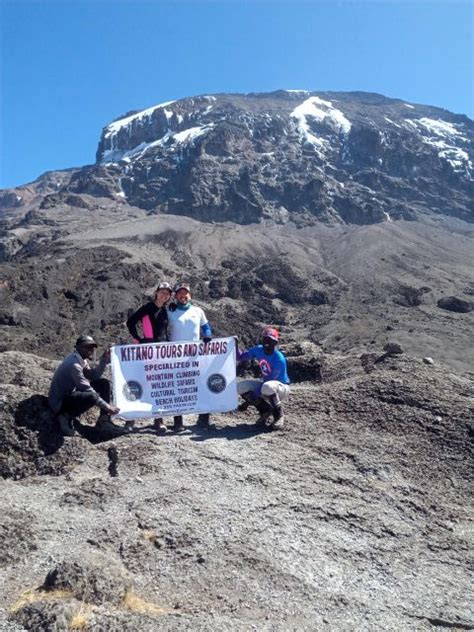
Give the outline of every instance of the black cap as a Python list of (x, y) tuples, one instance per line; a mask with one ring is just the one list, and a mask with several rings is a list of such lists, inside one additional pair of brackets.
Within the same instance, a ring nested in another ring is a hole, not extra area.
[(81, 335), (76, 341), (76, 347), (90, 347), (88, 346), (98, 347), (97, 343), (91, 336), (87, 335)]

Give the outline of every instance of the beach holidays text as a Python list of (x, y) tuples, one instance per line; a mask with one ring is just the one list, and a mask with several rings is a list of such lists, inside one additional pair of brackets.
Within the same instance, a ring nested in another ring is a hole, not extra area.
[(191, 342), (176, 342), (113, 346), (111, 355), (114, 402), (120, 409), (119, 416), (126, 419), (134, 419), (192, 413), (223, 412), (234, 410), (237, 406), (237, 396), (235, 366), (235, 338), (219, 338), (206, 343), (201, 341)]

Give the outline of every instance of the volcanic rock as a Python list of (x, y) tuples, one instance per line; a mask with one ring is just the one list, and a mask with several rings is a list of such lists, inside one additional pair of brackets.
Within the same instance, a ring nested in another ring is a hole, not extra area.
[(389, 355), (398, 355), (403, 353), (403, 349), (402, 349), (401, 345), (396, 342), (390, 341), (384, 345), (383, 350)]
[(127, 592), (131, 587), (131, 580), (121, 565), (111, 559), (100, 554), (90, 554), (85, 560), (83, 555), (76, 559), (69, 559), (61, 562), (48, 572), (42, 587), (43, 590), (65, 590), (78, 599), (89, 603), (100, 604), (107, 602), (118, 604), (123, 602)]
[(454, 296), (440, 298), (437, 303), (438, 307), (450, 311), (458, 313), (467, 313), (472, 311), (473, 307), (472, 303), (458, 298)]
[[(90, 629), (200, 629), (245, 629), (258, 624), (263, 630), (292, 629), (311, 630), (328, 620), (333, 629), (430, 629), (431, 621), (469, 625), (468, 579), (470, 464), (472, 453), (469, 436), (474, 397), (473, 380), (454, 374), (444, 365), (428, 365), (406, 354), (389, 357), (366, 374), (358, 356), (328, 356), (320, 352), (324, 368), (321, 381), (295, 383), (285, 409), (286, 427), (281, 433), (265, 433), (255, 427), (256, 412), (214, 415), (216, 428), (211, 434), (195, 428), (191, 419), (185, 419), (185, 434), (157, 436), (146, 421), (138, 422), (135, 434), (112, 441), (120, 457), (120, 479), (109, 477), (107, 453), (111, 445), (98, 446), (64, 476), (35, 476), (18, 481), (3, 480), (1, 490), (10, 525), (2, 533), (12, 533), (27, 521), (24, 505), (35, 517), (33, 533), (23, 533), (35, 546), (18, 549), (5, 562), (2, 607), (14, 610), (8, 615), (31, 631), (42, 625), (66, 632), (80, 612)], [(20, 604), (19, 597), (26, 587), (43, 585)]]
[[(82, 439), (76, 438), (65, 440), (58, 428), (44, 394), (48, 390), (53, 364), (46, 360), (15, 352), (0, 353), (0, 364), (2, 376), (2, 397), (0, 413), (0, 443), (2, 447), (0, 458), (0, 477), (18, 479), (35, 474), (47, 474), (58, 475), (66, 473), (85, 458), (90, 449), (90, 444)], [(41, 394), (34, 391), (38, 388), (43, 389)], [(49, 368), (51, 373), (44, 372), (45, 367)]]

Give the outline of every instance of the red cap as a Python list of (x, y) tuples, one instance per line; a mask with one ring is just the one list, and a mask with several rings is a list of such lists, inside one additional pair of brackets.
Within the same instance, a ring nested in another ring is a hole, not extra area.
[(278, 332), (275, 328), (267, 327), (263, 329), (262, 334), (262, 338), (266, 337), (278, 342), (279, 338), (279, 336)]

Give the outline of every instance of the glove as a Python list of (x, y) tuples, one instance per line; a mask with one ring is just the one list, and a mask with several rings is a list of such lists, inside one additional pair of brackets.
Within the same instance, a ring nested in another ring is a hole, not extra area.
[(140, 338), (139, 341), (140, 344), (145, 344), (152, 343), (153, 341), (153, 339), (149, 338)]
[(212, 337), (206, 336), (204, 337), (203, 338), (203, 342), (207, 344), (208, 343), (212, 340)]
[(174, 312), (175, 311), (177, 307), (176, 303), (170, 303), (167, 307), (168, 310), (172, 312)]

